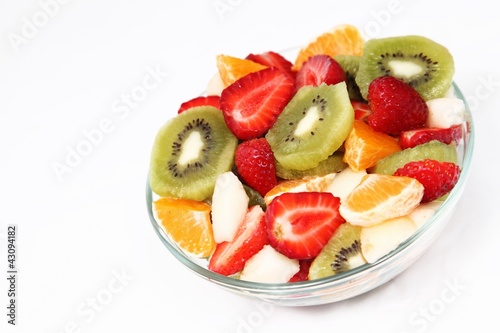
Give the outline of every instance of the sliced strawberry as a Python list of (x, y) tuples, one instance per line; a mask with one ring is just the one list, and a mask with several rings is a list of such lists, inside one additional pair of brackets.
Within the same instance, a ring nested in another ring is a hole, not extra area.
[(242, 270), (246, 261), (261, 250), (268, 243), (265, 219), (265, 214), (260, 206), (252, 206), (249, 209), (234, 238), (231, 242), (224, 242), (217, 244), (216, 248), (208, 263), (208, 269), (212, 271), (226, 276), (234, 274)]
[(202, 106), (211, 106), (215, 107), (219, 109), (220, 107), (219, 101), (220, 97), (221, 96), (214, 95), (210, 95), (208, 96), (199, 96), (185, 102), (181, 104), (177, 114), (179, 114), (188, 109), (193, 107)]
[(437, 140), (447, 144), (449, 144), (453, 142), (457, 143), (461, 139), (462, 135), (462, 129), (461, 125), (455, 125), (448, 128), (425, 128), (401, 132), (400, 136), (400, 140), (399, 142), (402, 149), (411, 148), (424, 143), (428, 142), (432, 140)]
[(340, 199), (327, 192), (300, 192), (296, 193), (284, 193), (275, 198), (269, 205), (266, 211), (266, 219), (269, 242), (275, 249), (290, 258), (295, 259), (309, 259), (317, 256), (339, 225), (345, 222), (344, 218), (339, 214)]
[(238, 80), (223, 90), (221, 94), (220, 105), (227, 125), (237, 138), (241, 140), (246, 140), (259, 137), (266, 133), (269, 128), (275, 123), (276, 119), (293, 96), (294, 79), (275, 67), (271, 67), (247, 75)]
[(368, 91), (368, 101), (372, 110), (372, 114), (368, 118), (368, 124), (377, 131), (392, 135), (399, 136), (401, 132), (421, 128), (425, 126), (428, 114), (428, 108), (425, 101), (414, 88), (405, 82), (397, 78), (390, 76), (383, 76), (375, 79), (370, 83)]
[(318, 86), (323, 83), (328, 84), (335, 84), (346, 80), (346, 74), (340, 64), (328, 55), (316, 55), (311, 57), (306, 61), (298, 72), (297, 71), (295, 86), (295, 92), (304, 86)]
[(309, 270), (312, 263), (313, 259), (307, 259), (303, 260), (299, 260), (299, 264), (300, 270), (288, 281), (291, 282), (296, 282), (307, 281), (309, 278)]
[(275, 162), (273, 153), (269, 144), (265, 138), (258, 138), (245, 141), (238, 145), (235, 155), (235, 165), (240, 176), (246, 184), (258, 192), (263, 196), (270, 190), (277, 185), (277, 180), (275, 168)]
[(258, 54), (250, 54), (245, 58), (247, 59), (269, 67), (275, 67), (288, 74), (293, 77), (296, 75), (292, 69), (293, 64), (282, 55), (278, 53), (271, 51)]
[(360, 120), (366, 123), (368, 118), (372, 113), (372, 111), (368, 103), (360, 101), (352, 100), (351, 99), (351, 103), (353, 107), (354, 111), (355, 119)]
[(425, 160), (413, 161), (406, 164), (395, 171), (394, 175), (399, 176), (407, 176), (418, 180), (424, 187), (424, 195), (421, 202), (429, 202), (439, 198), (451, 191), (459, 179), (460, 173), (460, 167), (454, 163), (446, 162), (440, 162), (436, 160), (426, 159)]

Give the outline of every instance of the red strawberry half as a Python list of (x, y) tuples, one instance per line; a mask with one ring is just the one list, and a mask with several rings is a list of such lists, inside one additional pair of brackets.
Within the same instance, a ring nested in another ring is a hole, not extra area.
[(247, 59), (266, 66), (269, 67), (275, 67), (288, 74), (294, 77), (295, 74), (292, 69), (293, 64), (288, 60), (280, 54), (272, 51), (262, 53), (258, 54), (250, 54), (245, 58)]
[(241, 140), (246, 140), (259, 137), (266, 133), (269, 128), (275, 123), (276, 119), (293, 96), (294, 83), (294, 79), (275, 67), (271, 67), (247, 75), (238, 80), (223, 90), (221, 94), (220, 105), (227, 125), (237, 138)]
[(459, 179), (460, 173), (460, 169), (458, 165), (448, 162), (440, 162), (436, 160), (428, 159), (418, 161), (413, 161), (406, 164), (395, 172), (394, 175), (411, 177), (419, 181), (424, 187), (424, 195), (421, 202), (429, 202), (439, 198), (451, 191)]
[(425, 126), (428, 114), (428, 108), (426, 102), (413, 87), (401, 80), (391, 76), (384, 76), (375, 79), (370, 83), (368, 91), (368, 101), (372, 110), (372, 114), (368, 118), (368, 124), (377, 131), (392, 135), (399, 136), (401, 132), (421, 128)]
[(231, 242), (224, 242), (217, 244), (216, 248), (208, 263), (208, 269), (212, 271), (226, 276), (234, 274), (242, 270), (246, 261), (261, 250), (268, 243), (265, 219), (265, 214), (260, 206), (252, 206), (248, 211), (234, 238)]
[(235, 165), (240, 176), (246, 184), (258, 192), (263, 196), (271, 189), (277, 185), (277, 180), (275, 168), (275, 162), (273, 153), (269, 144), (265, 138), (258, 138), (244, 141), (237, 147), (235, 155)]
[(316, 55), (311, 57), (307, 60), (296, 74), (295, 91), (299, 90), (302, 86), (319, 86), (322, 82), (329, 85), (338, 83), (346, 80), (346, 74), (340, 64), (328, 55)]
[(275, 249), (290, 258), (295, 259), (309, 259), (317, 256), (339, 225), (345, 222), (345, 221), (338, 211), (340, 203), (340, 199), (327, 192), (300, 192), (298, 193), (284, 193), (275, 198), (269, 205), (266, 211), (266, 219), (269, 242)]
[(400, 136), (400, 144), (402, 149), (411, 148), (424, 143), (428, 142), (432, 140), (437, 140), (447, 144), (449, 144), (453, 142), (457, 143), (461, 139), (462, 135), (462, 129), (461, 125), (455, 125), (448, 128), (425, 128), (407, 131), (402, 132)]
[(181, 104), (180, 109), (179, 107), (178, 113), (182, 113), (184, 111), (193, 107), (202, 106), (211, 106), (215, 107), (219, 109), (220, 107), (219, 101), (220, 97), (216, 95), (211, 95), (207, 96), (199, 96), (185, 102)]

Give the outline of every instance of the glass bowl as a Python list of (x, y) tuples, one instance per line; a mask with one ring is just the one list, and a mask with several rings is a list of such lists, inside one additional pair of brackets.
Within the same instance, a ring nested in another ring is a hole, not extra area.
[(315, 280), (299, 282), (274, 284), (249, 282), (221, 275), (208, 270), (206, 260), (193, 258), (185, 254), (169, 237), (156, 219), (153, 210), (153, 204), (154, 196), (148, 182), (146, 188), (146, 201), (151, 224), (162, 242), (170, 253), (195, 274), (228, 291), (245, 296), (249, 296), (283, 306), (309, 306), (336, 302), (348, 299), (367, 292), (389, 281), (401, 273), (411, 265), (424, 253), (440, 234), (450, 220), (464, 190), (468, 176), (473, 152), (474, 140), (474, 127), (470, 109), (462, 93), (454, 82), (453, 85), (455, 96), (463, 101), (465, 105), (465, 116), (466, 120), (463, 126), (463, 138), (457, 146), (458, 158), (462, 171), (458, 182), (432, 217), (412, 236), (400, 245), (393, 251), (371, 264), (365, 264), (357, 268), (328, 277)]

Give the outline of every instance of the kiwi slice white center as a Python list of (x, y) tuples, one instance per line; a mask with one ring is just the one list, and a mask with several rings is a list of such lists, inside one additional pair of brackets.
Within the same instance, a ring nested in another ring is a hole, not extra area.
[(189, 134), (183, 145), (180, 156), (178, 162), (182, 166), (186, 166), (190, 162), (197, 160), (199, 157), (204, 144), (198, 131), (194, 131)]
[(420, 66), (412, 62), (405, 61), (399, 60), (392, 60), (387, 63), (390, 68), (390, 72), (394, 73), (397, 76), (407, 78), (405, 79), (410, 80), (414, 77), (424, 72), (424, 69)]
[(211, 197), (217, 176), (222, 173), (232, 169), (235, 152), (238, 140), (227, 127), (221, 111), (211, 106), (201, 106), (192, 108), (183, 112), (165, 124), (159, 131), (152, 148), (149, 178), (151, 189), (160, 196), (197, 200), (201, 201)]
[(294, 132), (295, 137), (296, 136), (302, 136), (307, 133), (313, 133), (315, 132), (311, 132), (317, 120), (318, 122), (320, 118), (321, 117), (317, 106), (313, 106), (307, 111), (305, 117), (299, 121), (299, 122)]
[(413, 87), (426, 100), (437, 98), (444, 96), (451, 86), (454, 73), (454, 63), (451, 53), (443, 46), (432, 40), (422, 36), (409, 35), (368, 40), (365, 44), (363, 54), (360, 60), (355, 79), (363, 98), (367, 99), (369, 85), (377, 77), (388, 75), (401, 79)]

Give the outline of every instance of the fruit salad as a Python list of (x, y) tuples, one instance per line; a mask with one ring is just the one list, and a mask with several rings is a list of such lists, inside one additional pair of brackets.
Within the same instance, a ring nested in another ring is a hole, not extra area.
[(180, 105), (175, 116), (160, 128), (153, 144), (149, 172), (149, 184), (154, 194), (153, 209), (157, 220), (174, 243), (189, 256), (204, 259), (208, 270), (237, 279), (266, 283), (290, 283), (327, 277), (370, 263), (375, 263), (413, 235), (435, 212), (458, 181), (461, 171), (457, 148), (463, 142), (466, 129), (464, 101), (455, 97), (453, 89), (454, 62), (450, 52), (441, 44), (422, 36), (399, 36), (364, 40), (357, 28), (350, 25), (342, 25), (322, 34), (301, 49), (293, 60), (276, 51), (248, 54), (243, 57), (221, 54), (214, 58), (215, 77), (207, 80), (207, 95), (196, 96)]

